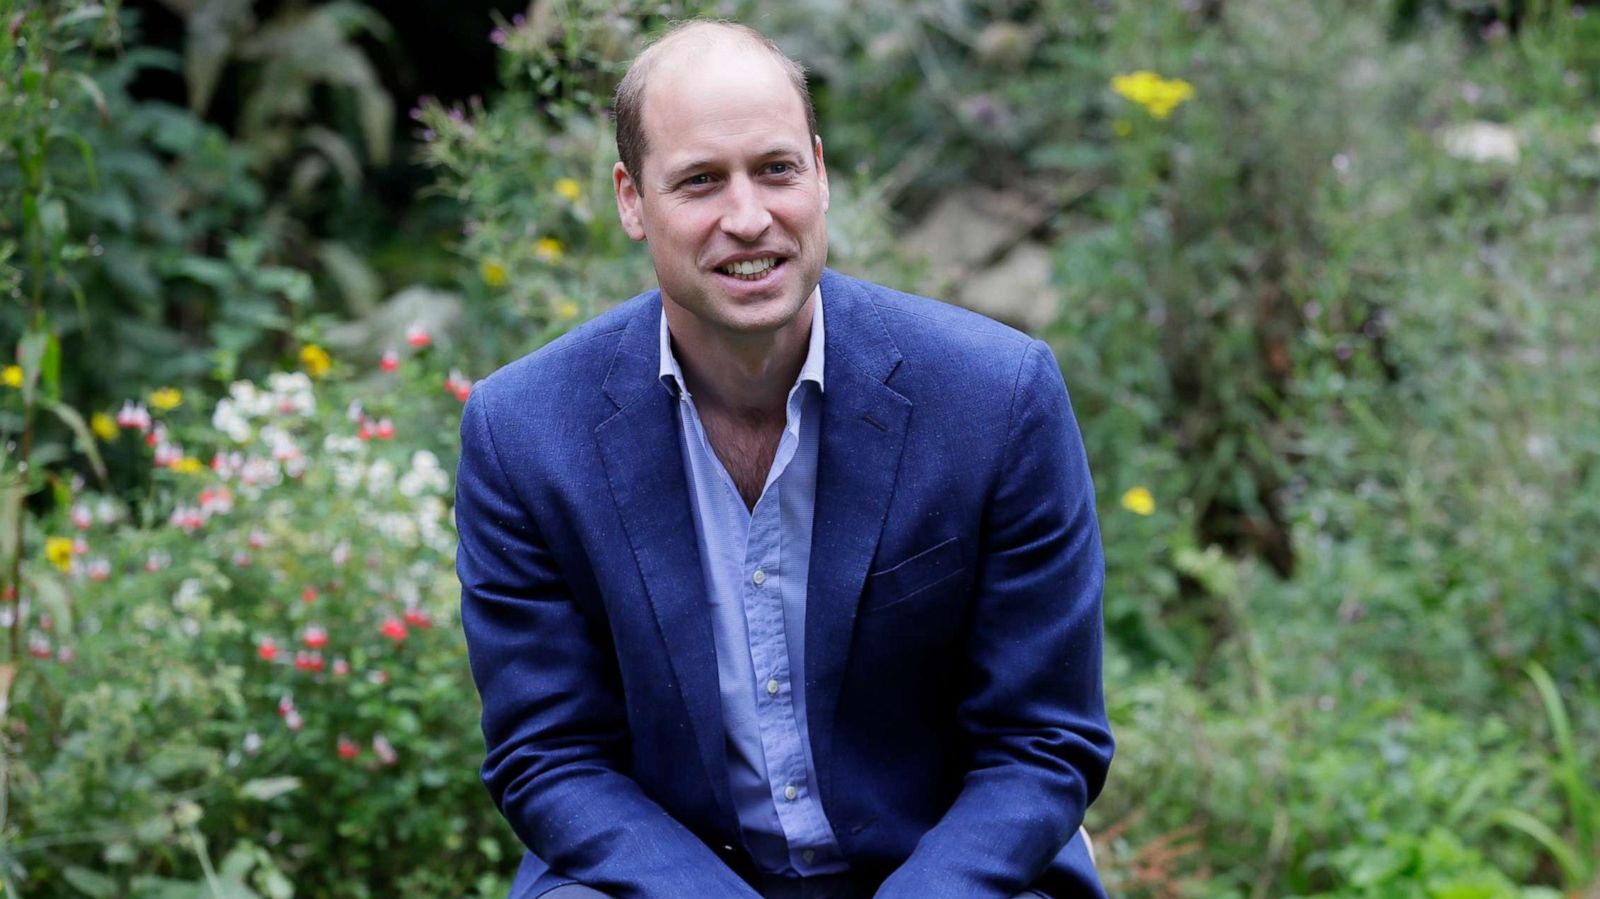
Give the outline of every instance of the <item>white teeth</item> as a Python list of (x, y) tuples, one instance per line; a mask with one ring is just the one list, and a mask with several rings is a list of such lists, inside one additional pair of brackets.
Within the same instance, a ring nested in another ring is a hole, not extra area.
[(752, 276), (762, 274), (776, 265), (777, 261), (773, 256), (759, 259), (736, 262), (723, 267), (723, 271), (737, 276)]

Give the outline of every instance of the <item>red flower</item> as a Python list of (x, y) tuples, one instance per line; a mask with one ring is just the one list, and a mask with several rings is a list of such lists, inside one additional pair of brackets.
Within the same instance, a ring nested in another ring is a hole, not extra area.
[(348, 676), (350, 669), (348, 662), (342, 658), (335, 658), (333, 664), (332, 671), (335, 676), (341, 677)]
[(295, 666), (297, 670), (313, 673), (321, 672), (324, 668), (324, 661), (321, 652), (315, 652), (297, 651), (295, 659)]
[(274, 661), (278, 653), (278, 648), (275, 643), (271, 638), (262, 638), (258, 644), (257, 651), (258, 655), (263, 661), (270, 662)]
[(357, 434), (358, 438), (363, 441), (370, 441), (372, 434), (369, 421), (364, 415), (360, 421)]
[(318, 589), (313, 585), (308, 585), (303, 589), (302, 596), (303, 603), (309, 604), (315, 601), (318, 596)]
[(374, 433), (377, 438), (383, 440), (388, 440), (393, 438), (395, 434), (395, 428), (390, 418), (386, 417), (378, 421)]
[(431, 618), (425, 613), (416, 609), (407, 609), (404, 614), (404, 621), (408, 624), (421, 628), (429, 628), (432, 624)]
[(392, 372), (396, 371), (399, 365), (399, 358), (397, 352), (392, 348), (388, 348), (380, 358), (379, 363), (380, 369), (386, 372)]
[(392, 640), (397, 644), (402, 643), (409, 633), (406, 624), (400, 619), (390, 617), (383, 622), (380, 630), (382, 635)]
[(414, 323), (406, 329), (405, 338), (408, 344), (413, 348), (420, 349), (428, 346), (432, 343), (431, 335), (419, 323)]
[(329, 640), (325, 629), (316, 625), (309, 625), (304, 629), (302, 638), (305, 645), (311, 649), (319, 649), (325, 646)]
[(459, 369), (452, 369), (445, 379), (444, 384), (445, 390), (453, 395), (460, 401), (465, 402), (471, 392), (473, 385), (473, 381), (461, 373)]
[(346, 736), (342, 735), (338, 738), (337, 751), (341, 759), (348, 760), (354, 760), (360, 753), (360, 746)]

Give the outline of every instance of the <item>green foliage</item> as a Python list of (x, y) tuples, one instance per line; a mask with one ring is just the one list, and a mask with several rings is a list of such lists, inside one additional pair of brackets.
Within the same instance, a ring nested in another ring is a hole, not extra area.
[[(1109, 786), (1089, 815), (1107, 882), (1120, 897), (1540, 897), (1594, 889), (1600, 744), (1600, 555), (1600, 367), (1596, 203), (1600, 198), (1594, 26), (1562, 4), (1451, 3), (1374, 3), (1330, 9), (1281, 2), (923, 4), (875, 1), (751, 10), (749, 20), (813, 67), (833, 190), (832, 261), (896, 286), (918, 286), (891, 237), (953, 184), (1026, 191), (1050, 213), (1028, 238), (1049, 243), (1064, 304), (1047, 334), (1064, 368), (1095, 473), (1107, 563), (1107, 697), (1120, 748)], [(0, 503), (0, 543), (24, 572), (20, 601), (0, 603), (26, 651), (5, 736), (15, 750), (12, 808), (0, 824), (0, 874), (27, 895), (488, 895), (503, 889), (519, 849), (473, 780), (482, 751), (454, 613), (447, 478), (461, 375), (439, 390), (447, 338), (379, 373), (357, 352), (301, 356), (317, 382), (260, 374), (300, 338), (334, 341), (339, 325), (312, 315), (315, 270), (352, 284), (378, 281), (348, 245), (317, 249), (318, 269), (289, 265), (311, 245), (304, 207), (271, 200), (262, 161), (336, 169), (361, 132), (359, 111), (330, 121), (345, 150), (314, 142), (303, 102), (260, 115), (251, 139), (233, 142), (186, 111), (128, 99), (126, 86), (141, 66), (164, 65), (91, 4), (49, 4), (20, 19), (33, 44), (9, 61), (0, 132), (6, 138), (0, 287), (44, 307), (4, 311), (22, 349), (17, 388), (0, 395), (12, 433), (37, 409), (63, 409), (25, 477), (9, 461)], [(454, 108), (426, 100), (413, 113), (441, 194), (463, 211), (457, 254), (467, 304), (458, 365), (485, 372), (653, 283), (646, 256), (614, 223), (607, 96), (640, 37), (675, 16), (738, 8), (570, 0), (497, 24), (502, 94)], [(244, 5), (215, 0), (192, 7), (185, 68), (199, 109), (224, 65), (241, 66), (248, 97), (282, 77), (290, 100), (334, 83), (365, 96), (355, 35), (385, 32), (366, 6), (294, 7), (259, 28)], [(83, 384), (138, 400), (145, 387), (240, 371), (260, 379), (212, 404), (197, 392), (160, 418), (163, 466), (130, 427), (107, 440), (63, 404)], [(138, 491), (113, 497), (58, 471), (95, 469), (95, 452)], [(279, 474), (247, 489), (230, 451)], [(223, 451), (223, 474), (203, 471), (201, 448)], [(300, 52), (316, 46), (342, 77)]]
[(1334, 893), (1320, 894), (1320, 899), (1494, 899), (1559, 899), (1561, 893), (1547, 888), (1519, 888), (1501, 872), (1486, 864), (1479, 854), (1464, 846), (1447, 831), (1432, 828), (1423, 835), (1392, 835), (1381, 848), (1353, 847), (1337, 852), (1335, 864), (1349, 886)]
[(0, 234), (20, 232), (28, 270), (9, 276), (14, 300), (0, 311), (0, 333), (18, 335), (34, 315), (46, 316), (69, 358), (96, 362), (68, 367), (63, 393), (79, 403), (126, 392), (127, 384), (191, 383), (208, 376), (232, 377), (248, 359), (258, 365), (273, 355), (272, 338), (285, 332), (311, 299), (311, 284), (304, 274), (278, 260), (264, 192), (250, 171), (253, 158), (218, 130), (178, 108), (130, 99), (127, 86), (143, 69), (176, 67), (176, 60), (146, 48), (115, 52), (130, 35), (120, 26), (117, 7), (84, 2), (32, 4), (15, 19), (22, 51), (7, 65), (5, 118), (0, 127), (7, 140), (0, 152)]
[(1542, 666), (1532, 662), (1528, 669), (1548, 718), (1556, 751), (1553, 778), (1558, 784), (1572, 832), (1570, 840), (1564, 838), (1542, 820), (1519, 809), (1502, 809), (1495, 816), (1500, 822), (1532, 838), (1555, 859), (1569, 888), (1575, 891), (1600, 880), (1600, 786), (1594, 782), (1577, 750), (1571, 723), (1563, 701), (1552, 678)]
[(461, 400), (440, 390), (438, 364), (425, 348), (397, 368), (314, 385), (306, 374), (275, 373), (263, 384), (237, 381), (204, 419), (189, 402), (157, 417), (148, 432), (184, 446), (183, 460), (211, 447), (212, 465), (158, 465), (142, 522), (114, 498), (79, 492), (41, 531), (81, 542), (57, 565), (32, 552), (21, 598), (3, 609), (26, 622), (28, 650), (37, 660), (19, 679), (10, 728), (20, 750), (4, 873), (25, 895), (188, 895), (201, 880), (212, 891), (231, 881), (265, 896), (458, 894), (477, 879), (504, 874), (516, 842), (486, 804), (475, 775), (481, 751), (472, 687), (464, 672), (451, 556), (456, 542), (447, 504), (452, 439), (435, 424), (453, 419)]

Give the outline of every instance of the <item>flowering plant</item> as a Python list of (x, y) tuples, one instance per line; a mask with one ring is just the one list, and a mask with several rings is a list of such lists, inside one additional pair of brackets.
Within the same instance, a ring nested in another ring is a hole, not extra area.
[[(136, 503), (94, 493), (72, 481), (61, 513), (43, 522), (18, 592), (0, 605), (4, 625), (21, 622), (33, 663), (19, 680), (8, 737), (19, 746), (7, 878), (25, 892), (92, 883), (124, 896), (149, 876), (196, 878), (215, 868), (210, 847), (232, 847), (228, 859), (267, 895), (351, 895), (352, 886), (402, 894), (458, 894), (480, 877), (487, 887), (515, 843), (475, 781), (482, 748), (456, 615), (455, 532), (449, 506), (454, 436), (427, 423), (451, 421), (472, 385), (458, 370), (442, 377), (426, 343), (416, 340), (407, 360), (345, 362), (353, 377), (314, 380), (305, 372), (276, 372), (260, 382), (236, 381), (211, 405), (173, 394), (128, 401), (114, 417), (115, 441), (136, 442), (151, 468), (151, 494)], [(333, 360), (300, 354), (325, 374)]]

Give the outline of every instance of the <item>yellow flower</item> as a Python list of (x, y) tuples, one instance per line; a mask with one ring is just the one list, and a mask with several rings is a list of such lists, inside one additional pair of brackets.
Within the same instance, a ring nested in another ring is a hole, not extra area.
[(573, 178), (560, 178), (554, 182), (554, 190), (560, 196), (570, 202), (576, 203), (581, 198), (581, 185)]
[(198, 458), (190, 456), (185, 456), (171, 464), (171, 469), (176, 472), (183, 474), (197, 474), (205, 470), (205, 465)]
[(23, 371), (20, 366), (14, 365), (8, 365), (3, 369), (3, 373), (0, 373), (0, 378), (6, 386), (14, 388), (20, 388), (23, 383), (24, 377)]
[(64, 572), (70, 570), (73, 551), (73, 539), (62, 537), (51, 537), (46, 540), (45, 554), (48, 562)]
[(560, 262), (564, 255), (564, 247), (560, 240), (552, 237), (542, 237), (535, 244), (534, 251), (536, 256), (545, 262), (553, 264)]
[(1132, 134), (1133, 128), (1132, 123), (1128, 120), (1119, 118), (1112, 122), (1112, 129), (1114, 134), (1118, 137), (1127, 137)]
[(151, 405), (162, 411), (169, 411), (177, 407), (181, 404), (183, 396), (181, 389), (168, 387), (158, 389), (150, 393), (148, 398)]
[(499, 288), (507, 282), (507, 272), (503, 264), (493, 259), (486, 259), (480, 265), (480, 273), (484, 282), (492, 288)]
[(1165, 120), (1175, 107), (1192, 98), (1194, 91), (1192, 85), (1181, 79), (1166, 79), (1153, 72), (1143, 70), (1111, 78), (1111, 86), (1114, 92), (1143, 107), (1153, 117), (1159, 120)]
[(1121, 504), (1125, 509), (1142, 516), (1149, 516), (1156, 510), (1155, 501), (1149, 489), (1143, 486), (1136, 486), (1125, 492), (1121, 498)]
[(102, 411), (92, 414), (90, 425), (92, 431), (103, 441), (109, 442), (117, 437), (119, 430), (114, 418)]
[(578, 305), (573, 301), (569, 299), (562, 301), (557, 308), (557, 315), (560, 320), (569, 320), (575, 318), (579, 311)]
[(324, 349), (315, 344), (307, 344), (300, 349), (299, 358), (302, 366), (312, 378), (320, 378), (327, 374), (331, 367), (331, 357)]

